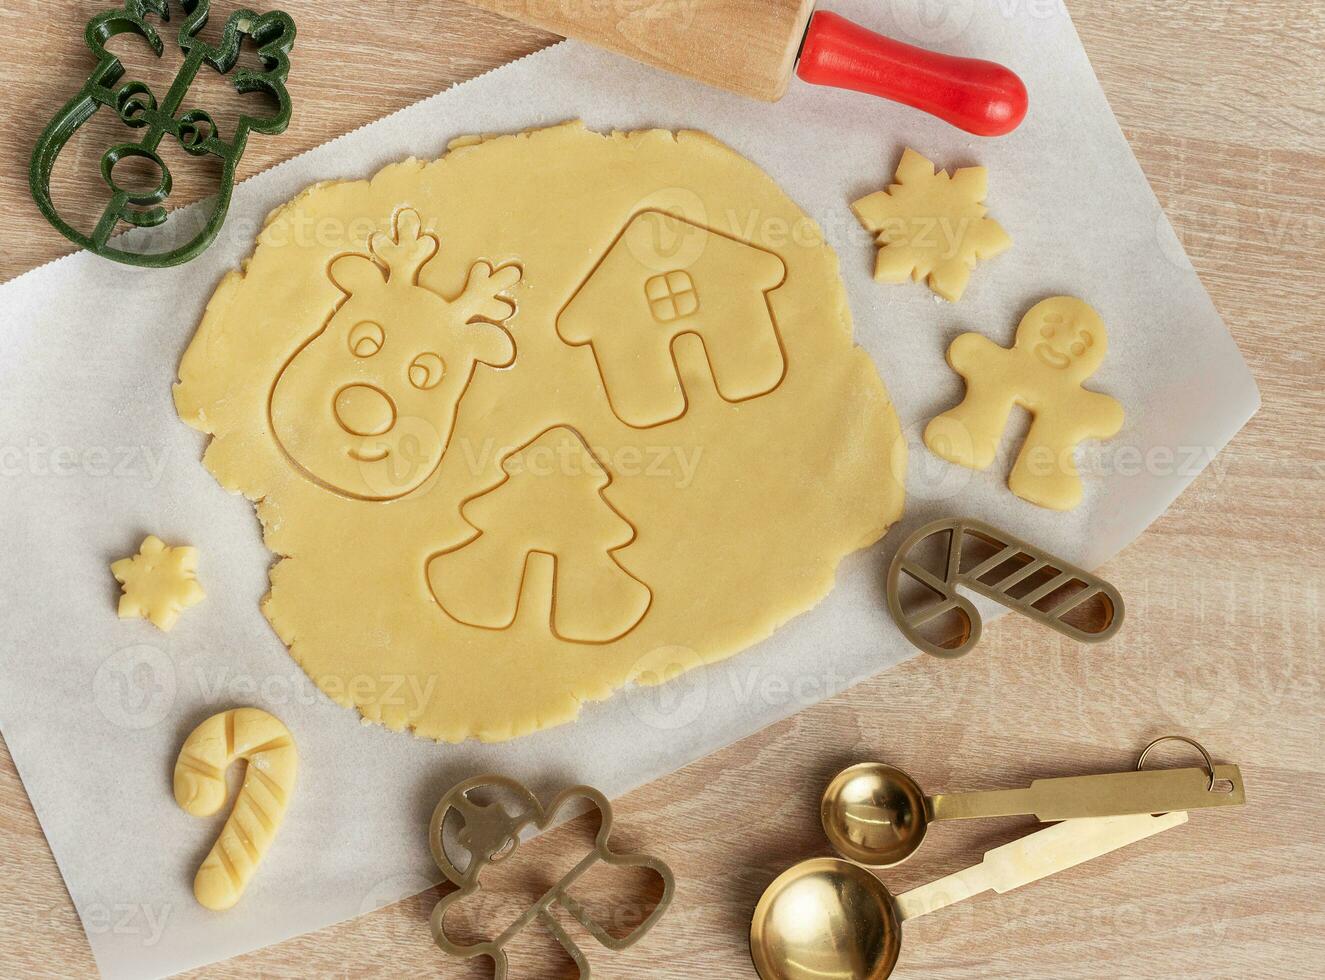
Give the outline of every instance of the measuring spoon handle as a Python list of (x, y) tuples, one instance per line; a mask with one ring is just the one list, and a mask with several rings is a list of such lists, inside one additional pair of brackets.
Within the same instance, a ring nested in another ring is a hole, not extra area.
[(1028, 787), (1020, 789), (934, 795), (928, 801), (930, 820), (962, 819), (1031, 814), (1045, 823), (1071, 819), (1155, 813), (1244, 804), (1246, 795), (1238, 766), (1224, 765), (1214, 767), (1213, 779), (1230, 783), (1231, 791), (1211, 790), (1211, 773), (1201, 768), (1138, 771), (1036, 780)]
[(898, 917), (903, 921), (924, 915), (988, 890), (1001, 894), (1077, 865), (1186, 822), (1187, 813), (1179, 811), (1153, 816), (1147, 814), (1105, 818), (1068, 820), (987, 852), (980, 864), (911, 890), (895, 898)]

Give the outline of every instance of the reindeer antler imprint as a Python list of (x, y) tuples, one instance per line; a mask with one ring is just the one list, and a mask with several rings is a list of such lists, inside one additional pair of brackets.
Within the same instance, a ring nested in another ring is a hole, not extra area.
[(394, 214), (391, 233), (378, 232), (369, 237), (368, 254), (355, 252), (339, 255), (328, 264), (327, 275), (345, 297), (320, 331), (299, 348), (282, 369), (271, 392), (269, 411), (273, 433), (289, 459), (303, 474), (334, 493), (366, 500), (390, 500), (416, 489), (436, 470), (446, 449), (460, 404), (478, 364), (505, 368), (515, 359), (515, 343), (503, 325), (516, 313), (515, 301), (505, 292), (521, 280), (522, 270), (517, 264), (495, 266), (484, 259), (471, 263), (462, 292), (450, 299), (424, 284), (440, 254), (439, 238), (424, 229), (418, 211), (407, 207)]
[(714, 706), (685, 694), (680, 676), (738, 654), (823, 599), (845, 557), (879, 540), (902, 511), (908, 447), (875, 361), (853, 338), (851, 309), (838, 258), (813, 220), (762, 170), (714, 138), (694, 131), (595, 132), (576, 122), (539, 130), (457, 139), (439, 160), (416, 160), (308, 188), (273, 213), (249, 258), (220, 282), (180, 363), (173, 399), (182, 420), (210, 437), (202, 464), (224, 487), (253, 501), (275, 561), (261, 609), (299, 666), (336, 702), (404, 738), (504, 742), (593, 715), (592, 703), (625, 696), (644, 729), (675, 729)]

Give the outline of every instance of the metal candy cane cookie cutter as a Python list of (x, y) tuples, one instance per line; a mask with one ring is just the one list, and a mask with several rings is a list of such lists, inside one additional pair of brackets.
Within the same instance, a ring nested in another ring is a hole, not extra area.
[[(981, 620), (974, 604), (958, 592), (959, 584), (1080, 642), (1097, 643), (1112, 637), (1123, 624), (1124, 601), (1116, 588), (1104, 580), (1033, 545), (982, 522), (969, 519), (945, 519), (925, 525), (905, 540), (889, 567), (886, 589), (890, 613), (906, 638), (919, 649), (937, 657), (958, 658), (972, 651), (981, 636)], [(916, 553), (944, 535), (950, 535), (948, 546), (937, 566), (924, 564)], [(1104, 610), (1101, 624), (1077, 625), (1066, 617), (1093, 602)], [(925, 601), (905, 606), (901, 592), (903, 575), (923, 588)], [(960, 623), (954, 634), (936, 637), (932, 627), (951, 615)]]
[[(36, 143), (29, 171), (30, 190), (43, 216), (68, 239), (99, 255), (127, 264), (158, 268), (177, 265), (195, 257), (215, 239), (228, 209), (236, 172), (250, 132), (278, 134), (287, 129), (292, 106), (285, 86), (296, 29), (291, 17), (277, 10), (260, 15), (245, 9), (234, 11), (225, 23), (218, 44), (210, 45), (198, 36), (207, 22), (211, 0), (182, 0), (184, 19), (176, 36), (185, 60), (161, 101), (142, 80), (125, 80), (125, 66), (106, 46), (112, 37), (130, 32), (143, 38), (159, 59), (165, 50), (161, 34), (146, 18), (149, 14), (168, 22), (172, 0), (125, 0), (124, 7), (100, 13), (87, 22), (84, 39), (99, 61), (79, 92), (51, 119)], [(172, 189), (171, 173), (157, 151), (165, 138), (175, 139), (190, 156), (215, 156), (221, 160), (220, 186), (209, 218), (191, 240), (165, 252), (134, 252), (112, 247), (107, 243), (121, 221), (135, 227), (156, 227), (167, 221), (165, 203)], [(78, 230), (60, 214), (51, 198), (51, 179), (57, 159), (76, 132), (103, 108), (111, 110), (127, 128), (143, 131), (136, 142), (121, 142), (105, 150), (100, 161), (101, 176), (111, 190), (111, 198), (90, 234)], [(237, 93), (264, 92), (276, 102), (274, 111), (264, 116), (240, 115), (232, 137), (226, 140), (205, 108), (181, 109), (203, 64), (224, 75), (235, 67), (245, 35), (257, 44), (262, 69), (236, 69), (230, 80)], [(159, 174), (155, 188), (135, 190), (118, 185), (113, 171), (117, 163), (129, 157), (149, 161)]]
[[(502, 776), (486, 775), (468, 779), (448, 791), (437, 805), (429, 824), (429, 846), (440, 871), (460, 889), (442, 899), (434, 908), (430, 922), (435, 943), (445, 952), (459, 958), (486, 956), (494, 960), (494, 980), (505, 980), (509, 966), (505, 946), (535, 920), (548, 930), (570, 957), (583, 980), (592, 976), (588, 960), (551, 911), (554, 904), (568, 912), (604, 947), (619, 952), (639, 942), (664, 914), (672, 901), (675, 885), (673, 874), (663, 861), (647, 855), (617, 853), (608, 843), (614, 823), (610, 805), (603, 793), (583, 785), (561, 792), (546, 810), (524, 785)], [(600, 824), (591, 850), (494, 938), (466, 945), (456, 944), (447, 933), (446, 917), (451, 908), (482, 891), (481, 875), (488, 866), (513, 859), (525, 830), (544, 830), (555, 820), (560, 809), (579, 799), (600, 811)], [(572, 885), (599, 862), (618, 867), (643, 867), (655, 872), (662, 880), (662, 892), (651, 911), (624, 938), (613, 937), (569, 891)], [(457, 849), (468, 855), (462, 865), (456, 863)]]

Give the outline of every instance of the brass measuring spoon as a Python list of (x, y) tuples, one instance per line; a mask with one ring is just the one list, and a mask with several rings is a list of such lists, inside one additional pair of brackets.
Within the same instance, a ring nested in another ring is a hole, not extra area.
[(751, 921), (750, 950), (756, 971), (762, 980), (848, 980), (882, 980), (890, 975), (899, 956), (902, 923), (991, 889), (1001, 894), (1184, 823), (1188, 815), (1182, 811), (1161, 814), (1063, 821), (986, 853), (982, 863), (894, 897), (879, 878), (860, 865), (836, 858), (816, 858), (797, 864), (778, 877), (762, 894)]
[[(1238, 766), (1214, 766), (1204, 748), (1184, 736), (1166, 736), (1151, 743), (1140, 756), (1137, 771), (1036, 780), (1027, 788), (927, 796), (909, 773), (883, 763), (864, 763), (844, 769), (830, 782), (821, 799), (821, 821), (828, 840), (839, 854), (868, 867), (893, 867), (917, 851), (932, 821), (1032, 814), (1043, 823), (1070, 819), (1144, 814), (1244, 804), (1245, 792)], [(1140, 768), (1153, 746), (1167, 739), (1177, 739), (1195, 746), (1205, 759), (1207, 769), (1144, 770)], [(1231, 783), (1231, 791), (1215, 791), (1219, 779)]]

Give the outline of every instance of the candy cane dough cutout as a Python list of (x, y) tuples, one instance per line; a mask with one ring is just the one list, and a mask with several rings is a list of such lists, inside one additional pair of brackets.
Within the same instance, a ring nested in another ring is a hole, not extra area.
[(185, 740), (176, 763), (173, 781), (175, 800), (188, 814), (201, 817), (213, 815), (221, 808), (229, 794), (224, 772), (238, 757), (247, 760), (247, 770), (233, 809), (218, 838), (196, 874), (193, 891), (200, 905), (217, 912), (235, 906), (279, 829), (292, 794), (297, 768), (297, 753), (291, 733), (281, 720), (257, 708), (236, 708), (216, 714), (199, 725)]

